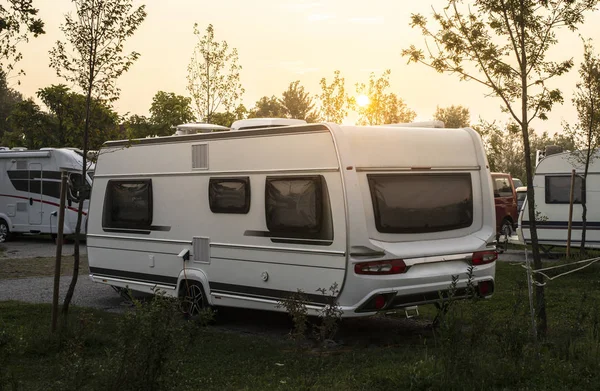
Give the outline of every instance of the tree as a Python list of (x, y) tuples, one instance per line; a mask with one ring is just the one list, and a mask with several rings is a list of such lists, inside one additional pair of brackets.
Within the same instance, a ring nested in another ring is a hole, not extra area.
[[(116, 80), (127, 71), (139, 56), (137, 52), (123, 55), (124, 44), (127, 38), (133, 35), (146, 16), (145, 7), (141, 6), (133, 10), (132, 0), (73, 0), (76, 8), (76, 18), (69, 14), (65, 16), (65, 22), (60, 28), (73, 50), (68, 50), (66, 42), (57, 41), (55, 46), (50, 52), (50, 64), (56, 71), (58, 76), (80, 87), (86, 94), (84, 129), (83, 138), (83, 159), (82, 178), (86, 178), (87, 158), (90, 124), (95, 104), (93, 94), (99, 100), (110, 102), (117, 99), (120, 91), (116, 85)], [(62, 312), (66, 317), (78, 278), (80, 257), (79, 248), (83, 206), (83, 202), (79, 202), (77, 222), (75, 232), (74, 261), (73, 277), (64, 301)]]
[(188, 67), (188, 89), (195, 103), (199, 119), (211, 124), (213, 114), (220, 109), (226, 112), (231, 112), (235, 108), (244, 92), (240, 82), (240, 72), (242, 68), (238, 63), (238, 53), (236, 48), (230, 49), (226, 41), (219, 42), (215, 41), (213, 25), (209, 24), (203, 37), (199, 37), (201, 33), (198, 28), (198, 24), (194, 24), (194, 33), (198, 40)]
[(8, 4), (4, 5), (0, 3), (0, 69), (7, 74), (14, 69), (14, 65), (22, 59), (22, 55), (17, 49), (17, 45), (22, 41), (28, 42), (30, 34), (36, 37), (45, 33), (44, 28), (44, 24), (41, 19), (37, 17), (38, 9), (34, 8), (31, 0), (6, 0)]
[(236, 121), (242, 119), (247, 118), (248, 112), (244, 105), (240, 104), (235, 110), (234, 112), (224, 112), (214, 113), (212, 123), (218, 125), (229, 127)]
[(274, 96), (269, 97), (264, 96), (256, 102), (254, 109), (253, 107), (248, 114), (248, 118), (282, 118), (286, 116), (285, 109), (278, 99)]
[(7, 132), (11, 132), (12, 128), (8, 118), (16, 104), (17, 104), (23, 100), (22, 94), (8, 86), (5, 73), (0, 69), (0, 140), (2, 140), (3, 135)]
[(326, 78), (320, 79), (321, 93), (318, 97), (320, 101), (320, 116), (323, 121), (336, 123), (340, 124), (346, 118), (348, 111), (354, 108), (356, 101), (345, 92), (345, 79), (340, 76), (340, 71), (336, 70), (334, 73), (334, 78), (330, 85), (327, 85)]
[(284, 116), (291, 119), (300, 119), (309, 122), (315, 122), (318, 120), (318, 116), (314, 110), (314, 105), (313, 100), (307, 92), (305, 92), (304, 87), (299, 85), (300, 81), (296, 80), (289, 85), (287, 90), (282, 93), (282, 97), (279, 102), (283, 108)]
[(156, 135), (157, 131), (156, 127), (151, 120), (144, 116), (135, 115), (131, 115), (124, 123), (126, 135), (127, 139), (135, 139), (144, 138)]
[(171, 135), (175, 132), (170, 127), (191, 122), (196, 120), (191, 108), (191, 98), (162, 91), (158, 91), (153, 98), (150, 110), (151, 117), (150, 120), (155, 126), (156, 135), (163, 136)]
[(389, 69), (384, 72), (382, 76), (376, 79), (374, 73), (370, 74), (368, 85), (361, 83), (356, 85), (356, 93), (368, 97), (368, 103), (358, 109), (359, 118), (358, 125), (375, 125), (397, 123), (407, 123), (412, 121), (417, 116), (413, 110), (409, 109), (403, 100), (393, 93), (386, 93), (387, 88), (390, 86), (389, 79), (391, 72)]
[[(580, 80), (576, 85), (576, 90), (573, 101), (578, 113), (578, 122), (572, 127), (567, 124), (565, 128), (566, 132), (574, 138), (576, 146), (572, 154), (573, 161), (584, 166), (584, 172), (582, 180), (582, 194), (586, 195), (587, 187), (587, 180), (590, 164), (595, 157), (600, 146), (600, 58), (594, 54), (592, 41), (586, 41), (584, 45), (584, 60), (579, 69)], [(585, 251), (587, 220), (587, 211), (586, 196), (581, 199), (582, 209), (582, 221), (581, 252)]]
[(2, 143), (10, 147), (25, 147), (28, 149), (37, 149), (48, 146), (48, 141), (52, 135), (48, 131), (48, 125), (50, 120), (46, 114), (41, 111), (39, 106), (31, 99), (17, 103), (13, 108), (8, 118), (12, 129), (3, 134)]
[[(413, 45), (402, 51), (402, 56), (408, 56), (409, 62), (424, 64), (439, 72), (454, 74), (462, 80), (475, 81), (487, 87), (492, 95), (501, 99), (503, 110), (509, 113), (521, 128), (526, 166), (527, 198), (534, 201), (533, 168), (530, 155), (529, 125), (534, 118), (546, 119), (554, 103), (562, 102), (561, 90), (548, 88), (548, 81), (567, 72), (573, 65), (571, 58), (558, 62), (547, 60), (548, 50), (557, 43), (556, 30), (562, 26), (574, 31), (584, 18), (584, 12), (595, 8), (597, 0), (497, 0), (477, 0), (472, 4), (465, 4), (460, 0), (447, 0), (447, 5), (441, 13), (434, 10), (433, 18), (440, 25), (437, 31), (431, 30), (425, 17), (419, 14), (412, 14), (411, 26), (420, 29), (427, 43), (427, 54)], [(537, 332), (544, 337), (547, 329), (546, 309), (542, 274), (535, 273), (537, 282), (536, 286)], [(542, 267), (539, 250), (535, 218), (535, 204), (528, 202), (534, 266), (537, 270)]]
[(62, 147), (67, 146), (68, 141), (67, 140), (69, 134), (68, 125), (68, 112), (72, 109), (71, 92), (67, 86), (63, 84), (53, 85), (38, 90), (37, 95), (48, 109), (54, 114), (56, 121), (54, 128), (54, 133), (57, 140), (58, 147)]
[(434, 119), (444, 122), (446, 128), (457, 128), (468, 127), (470, 123), (470, 116), (469, 109), (460, 105), (456, 106), (452, 105), (450, 107), (444, 108), (437, 107), (434, 115)]

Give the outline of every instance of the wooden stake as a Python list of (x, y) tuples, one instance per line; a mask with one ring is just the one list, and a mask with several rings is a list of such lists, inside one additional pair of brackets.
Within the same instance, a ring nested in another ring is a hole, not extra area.
[(576, 172), (573, 168), (571, 175), (570, 193), (569, 210), (568, 224), (567, 243), (566, 255), (568, 259), (570, 256), (571, 232), (572, 228), (573, 205), (574, 199), (574, 187)]
[(67, 185), (67, 174), (64, 170), (61, 177), (60, 194), (60, 200), (58, 216), (56, 258), (55, 264), (54, 285), (52, 311), (52, 321), (51, 330), (54, 334), (57, 328), (58, 310), (59, 288), (62, 251), (63, 237), (63, 231), (65, 212), (65, 204)]

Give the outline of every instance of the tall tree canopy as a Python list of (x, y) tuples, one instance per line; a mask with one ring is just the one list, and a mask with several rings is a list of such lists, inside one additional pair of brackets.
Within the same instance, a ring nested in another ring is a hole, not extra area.
[(249, 111), (248, 118), (281, 118), (285, 117), (286, 113), (284, 108), (277, 97), (273, 96), (270, 97), (264, 96), (256, 102), (254, 107)]
[(19, 43), (28, 41), (30, 36), (36, 37), (45, 33), (44, 28), (44, 24), (38, 16), (38, 9), (33, 7), (33, 0), (3, 0), (0, 4), (0, 70), (8, 74), (13, 70), (16, 63), (22, 59), (22, 54), (19, 52), (17, 47)]
[(332, 82), (328, 86), (326, 79), (323, 77), (320, 81), (321, 93), (318, 97), (320, 102), (320, 116), (322, 120), (328, 122), (341, 123), (347, 115), (349, 110), (353, 109), (355, 104), (354, 98), (350, 97), (345, 90), (345, 79), (340, 76), (340, 71), (336, 69)]
[(318, 119), (318, 114), (313, 110), (315, 105), (314, 105), (313, 100), (308, 92), (305, 92), (304, 87), (300, 85), (300, 80), (295, 81), (290, 83), (287, 90), (282, 93), (282, 97), (279, 101), (283, 109), (286, 118), (306, 120), (308, 122), (316, 122)]
[(194, 121), (195, 117), (191, 107), (191, 98), (182, 96), (171, 92), (158, 91), (153, 98), (150, 109), (151, 121), (155, 126), (155, 131), (157, 136), (164, 136), (171, 135), (175, 132), (170, 127)]
[(240, 72), (242, 68), (238, 63), (238, 53), (236, 48), (230, 48), (226, 41), (216, 42), (213, 25), (209, 24), (203, 37), (197, 23), (194, 24), (194, 33), (198, 41), (195, 47), (188, 69), (188, 83), (187, 88), (190, 93), (195, 104), (199, 120), (211, 123), (213, 114), (219, 111), (232, 112), (238, 105), (244, 92), (243, 88), (240, 82)]
[(415, 112), (407, 107), (404, 101), (395, 94), (386, 92), (390, 85), (389, 81), (391, 70), (387, 70), (377, 79), (374, 73), (371, 73), (368, 84), (362, 83), (356, 85), (356, 91), (358, 95), (365, 95), (368, 99), (368, 103), (362, 106), (359, 105), (358, 110), (359, 117), (358, 124), (363, 125), (375, 125), (397, 123), (408, 123), (413, 121), (416, 116)]
[[(424, 64), (439, 72), (453, 74), (462, 80), (475, 81), (487, 87), (491, 94), (501, 100), (503, 110), (509, 113), (520, 128), (523, 141), (528, 188), (527, 197), (531, 200), (535, 199), (533, 184), (533, 166), (530, 156), (529, 124), (536, 118), (545, 119), (553, 104), (563, 101), (561, 91), (550, 87), (549, 80), (565, 73), (574, 65), (569, 57), (554, 62), (548, 58), (549, 51), (558, 41), (556, 35), (557, 29), (564, 27), (574, 30), (583, 22), (585, 12), (595, 8), (597, 0), (551, 0), (547, 1), (533, 0), (477, 0), (467, 3), (460, 0), (448, 0), (442, 11), (433, 10), (433, 19), (439, 28), (433, 29), (429, 26), (427, 18), (419, 14), (412, 14), (411, 26), (420, 30), (427, 42), (425, 51), (413, 45), (401, 52), (412, 62)], [(538, 324), (538, 332), (545, 336), (547, 325), (543, 281), (543, 276), (536, 272), (536, 288)], [(538, 244), (534, 203), (528, 203), (534, 265), (537, 270), (542, 267)]]
[(437, 107), (433, 117), (436, 121), (437, 120), (444, 122), (446, 128), (457, 128), (468, 127), (470, 123), (470, 114), (469, 109), (463, 106), (459, 105), (456, 106), (452, 105), (451, 106), (444, 108)]
[(6, 78), (6, 74), (0, 69), (0, 139), (1, 141), (4, 133), (12, 131), (11, 125), (8, 119), (10, 114), (17, 103), (21, 102), (23, 99), (22, 95), (17, 91), (9, 87)]

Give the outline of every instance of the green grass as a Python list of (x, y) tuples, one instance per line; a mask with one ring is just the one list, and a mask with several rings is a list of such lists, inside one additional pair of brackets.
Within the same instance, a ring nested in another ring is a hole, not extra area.
[[(443, 389), (447, 390), (480, 389), (600, 390), (600, 340), (598, 334), (598, 307), (600, 303), (600, 264), (550, 282), (546, 288), (549, 322), (548, 338), (539, 347), (539, 354), (530, 342), (527, 292), (524, 268), (499, 262), (497, 272), (497, 289), (492, 299), (475, 302), (458, 302), (450, 310), (448, 320), (435, 332), (417, 322), (411, 332), (399, 332), (395, 329), (365, 329), (351, 333), (343, 325), (340, 334), (346, 344), (334, 349), (316, 349), (297, 344), (287, 339), (262, 333), (244, 333), (222, 330), (222, 324), (201, 328), (190, 322), (164, 324), (164, 319), (149, 307), (137, 310), (141, 317), (135, 319), (90, 309), (73, 308), (68, 329), (59, 337), (49, 336), (50, 306), (11, 302), (0, 303), (0, 385), (14, 383), (23, 390), (84, 389), (140, 389), (131, 384), (114, 387), (113, 379), (118, 375), (119, 362), (140, 363), (167, 342), (175, 347), (165, 355), (156, 389), (181, 390), (285, 390), (293, 389), (338, 390)], [(425, 321), (435, 315), (434, 308), (422, 308), (421, 312)], [(364, 343), (382, 333), (387, 335), (376, 344)], [(122, 356), (123, 345), (129, 343), (130, 356)]]

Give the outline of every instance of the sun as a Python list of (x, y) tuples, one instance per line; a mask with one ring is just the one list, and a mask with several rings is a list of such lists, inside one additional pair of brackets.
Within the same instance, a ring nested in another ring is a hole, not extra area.
[(365, 95), (359, 95), (356, 99), (356, 101), (359, 107), (363, 107), (368, 105), (370, 102), (369, 97)]

